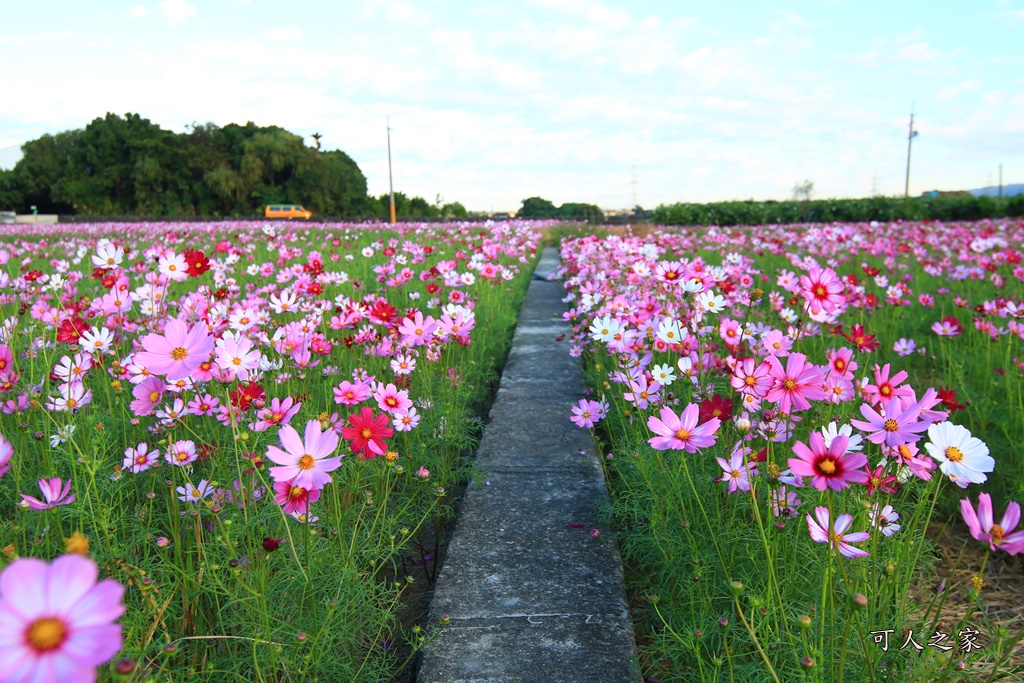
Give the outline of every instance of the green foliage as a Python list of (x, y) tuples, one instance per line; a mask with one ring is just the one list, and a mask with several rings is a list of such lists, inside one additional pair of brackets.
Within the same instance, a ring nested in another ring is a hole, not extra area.
[(826, 199), (810, 201), (730, 201), (706, 204), (680, 203), (659, 206), (653, 213), (655, 223), (670, 225), (755, 225), (792, 223), (915, 220), (953, 221), (1024, 215), (1024, 201), (1021, 197), (1007, 198), (979, 197), (924, 197), (908, 198), (879, 196), (861, 199)]
[(603, 222), (603, 213), (600, 208), (592, 204), (567, 202), (558, 207), (548, 200), (538, 197), (530, 197), (522, 201), (522, 207), (516, 214), (517, 218), (528, 219), (551, 219), (573, 221)]
[[(94, 120), (83, 129), (45, 135), (22, 146), (23, 156), (12, 171), (0, 173), (0, 209), (26, 213), (32, 204), (42, 213), (98, 215), (203, 216), (259, 216), (267, 203), (298, 203), (320, 216), (388, 219), (388, 198), (368, 198), (366, 179), (353, 159), (340, 150), (323, 151), (305, 146), (302, 138), (276, 126), (195, 124), (187, 133), (173, 134), (137, 114), (110, 114)], [(398, 214), (404, 218), (465, 218), (466, 209), (458, 202), (434, 206), (419, 196), (409, 199), (397, 192)]]

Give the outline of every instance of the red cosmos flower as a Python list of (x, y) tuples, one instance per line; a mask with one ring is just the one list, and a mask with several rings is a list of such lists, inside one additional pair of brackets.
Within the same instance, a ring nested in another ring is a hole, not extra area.
[(879, 274), (880, 270), (865, 263), (862, 267), (865, 274), (869, 277), (873, 277)]
[(395, 317), (398, 312), (396, 308), (392, 306), (384, 299), (379, 299), (368, 312), (368, 316), (373, 324), (386, 325), (391, 325), (394, 321)]
[(841, 333), (844, 338), (856, 345), (859, 352), (870, 352), (880, 347), (880, 344), (875, 339), (876, 335), (868, 334), (865, 329), (861, 324), (856, 324), (851, 329), (849, 333)]
[(323, 286), (318, 282), (313, 282), (306, 286), (306, 291), (310, 294), (314, 296), (320, 296), (323, 292)]
[(699, 417), (704, 421), (714, 418), (718, 418), (723, 422), (731, 418), (733, 410), (732, 402), (722, 396), (715, 394), (711, 398), (703, 400), (699, 405)]
[(57, 341), (72, 344), (77, 344), (82, 334), (89, 329), (88, 323), (79, 318), (64, 319), (57, 329)]
[(218, 301), (225, 299), (228, 295), (228, 291), (224, 288), (220, 288), (213, 293), (213, 298)]
[(24, 275), (24, 279), (28, 282), (33, 282), (43, 275), (42, 271), (36, 270), (32, 270)]
[(199, 277), (210, 269), (210, 262), (202, 250), (186, 250), (183, 251), (183, 255), (187, 263), (187, 274), (192, 277)]
[(869, 477), (865, 483), (868, 489), (868, 495), (871, 497), (876, 489), (887, 494), (893, 494), (897, 492), (899, 488), (897, 477), (893, 475), (889, 475), (883, 476), (884, 465), (879, 465), (872, 471), (869, 465), (864, 468)]
[(244, 412), (250, 408), (255, 400), (262, 398), (265, 396), (263, 388), (257, 384), (250, 384), (246, 386), (239, 385), (237, 391), (230, 392), (229, 395), (233, 405)]
[(393, 437), (393, 430), (387, 426), (390, 421), (389, 416), (383, 413), (374, 418), (372, 408), (363, 406), (358, 414), (351, 414), (348, 419), (350, 427), (342, 427), (342, 438), (351, 441), (351, 449), (354, 454), (363, 453), (368, 460), (385, 453), (387, 446), (383, 439)]
[(945, 386), (938, 389), (938, 395), (943, 404), (949, 409), (950, 413), (953, 413), (966, 407), (965, 405), (958, 402), (955, 390)]

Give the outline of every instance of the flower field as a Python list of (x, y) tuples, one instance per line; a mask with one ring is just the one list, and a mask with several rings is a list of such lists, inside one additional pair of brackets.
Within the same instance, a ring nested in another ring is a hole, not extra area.
[(0, 234), (0, 660), (2, 681), (111, 680), (387, 681), (425, 640), (438, 625), (406, 627), (399, 621), (402, 593), (437, 553), (436, 538), (450, 512), (451, 491), (468, 477), (464, 457), (483, 428), (478, 416), (498, 377), (541, 238), (539, 222), (492, 225), (301, 226), (258, 223), (12, 226)]
[[(583, 359), (590, 388), (569, 416), (579, 427), (594, 429), (603, 443), (612, 494), (609, 512), (626, 562), (644, 672), (648, 681), (869, 681), (1019, 680), (1021, 659), (1013, 654), (1022, 632), (1019, 592), (1013, 600), (1016, 620), (992, 613), (985, 600), (995, 586), (985, 576), (1021, 574), (1020, 500), (1024, 500), (1024, 221), (998, 220), (969, 223), (908, 222), (721, 228), (654, 229), (641, 233), (565, 240), (560, 250), (573, 330), (569, 352)], [(934, 540), (943, 531), (970, 538), (952, 553), (963, 581), (928, 580), (940, 556)]]

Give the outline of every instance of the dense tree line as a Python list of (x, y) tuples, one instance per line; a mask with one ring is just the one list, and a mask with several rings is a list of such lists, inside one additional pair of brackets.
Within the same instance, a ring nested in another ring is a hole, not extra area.
[[(342, 151), (322, 151), (305, 145), (301, 137), (276, 126), (260, 127), (250, 122), (245, 125), (193, 125), (188, 132), (175, 134), (136, 114), (117, 115), (109, 113), (80, 129), (45, 135), (22, 145), (23, 156), (11, 171), (0, 171), (0, 209), (26, 213), (33, 204), (40, 213), (97, 215), (178, 216), (259, 216), (267, 203), (300, 203), (316, 215), (355, 218), (386, 218), (389, 214), (389, 196), (368, 197), (366, 179), (356, 163)], [(400, 217), (422, 217), (465, 216), (465, 209), (457, 203), (442, 205), (396, 192), (396, 209)]]
[(522, 201), (522, 207), (516, 214), (516, 218), (533, 219), (553, 219), (575, 221), (601, 222), (604, 216), (603, 211), (597, 206), (592, 204), (567, 202), (557, 207), (550, 201), (539, 197), (530, 197)]
[(653, 222), (669, 225), (754, 225), (813, 222), (821, 223), (838, 222), (913, 220), (935, 220), (946, 221), (971, 220), (1024, 214), (1024, 194), (1009, 199), (984, 196), (970, 196), (876, 197), (860, 199), (827, 199), (808, 201), (730, 201), (705, 204), (679, 203), (659, 206), (653, 213)]

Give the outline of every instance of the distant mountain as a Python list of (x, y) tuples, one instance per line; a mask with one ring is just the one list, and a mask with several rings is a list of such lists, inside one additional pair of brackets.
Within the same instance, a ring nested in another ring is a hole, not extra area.
[[(1015, 196), (1019, 194), (1024, 194), (1024, 183), (1003, 185), (1003, 196)], [(998, 186), (992, 186), (968, 191), (975, 196), (998, 196), (999, 192)]]

